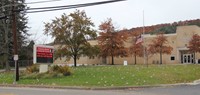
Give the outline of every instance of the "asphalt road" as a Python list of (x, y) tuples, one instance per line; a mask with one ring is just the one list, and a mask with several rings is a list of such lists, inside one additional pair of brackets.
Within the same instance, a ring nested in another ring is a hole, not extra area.
[(64, 89), (47, 89), (41, 88), (43, 89), (37, 88), (20, 88), (0, 87), (0, 95), (139, 95), (137, 94), (133, 94), (133, 92), (132, 91), (128, 91), (112, 90), (80, 90)]
[(139, 88), (135, 89), (117, 90), (84, 90), (66, 89), (54, 89), (36, 88), (22, 88), (4, 87), (0, 87), (0, 95), (200, 95), (200, 85), (191, 85), (189, 86), (171, 86), (165, 87), (147, 88)]
[[(149, 93), (149, 95), (200, 95), (200, 83), (199, 85), (195, 85), (183, 86), (184, 85), (167, 87), (156, 88), (142, 89), (138, 90), (138, 92), (147, 93)], [(145, 93), (144, 95), (146, 95)]]

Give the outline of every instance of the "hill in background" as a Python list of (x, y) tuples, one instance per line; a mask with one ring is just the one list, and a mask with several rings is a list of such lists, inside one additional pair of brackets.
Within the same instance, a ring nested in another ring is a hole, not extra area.
[[(173, 23), (161, 24), (149, 26), (145, 26), (145, 34), (156, 34), (160, 32), (162, 32), (166, 34), (176, 33), (176, 30), (177, 26), (182, 26), (191, 25), (195, 25), (200, 26), (200, 19), (196, 19), (194, 20), (190, 20), (175, 22)], [(137, 28), (133, 28), (128, 31), (133, 32), (138, 32), (136, 33), (141, 34), (143, 30), (143, 27), (135, 27)]]

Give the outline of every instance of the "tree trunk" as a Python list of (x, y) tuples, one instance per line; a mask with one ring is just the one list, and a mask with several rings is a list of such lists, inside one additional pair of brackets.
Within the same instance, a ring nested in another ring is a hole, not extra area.
[(77, 55), (74, 55), (74, 64), (75, 68), (77, 65), (76, 58), (77, 60)]
[(10, 71), (10, 68), (8, 60), (7, 59), (5, 63), (6, 65), (5, 70), (8, 71)]
[(8, 59), (8, 51), (6, 49), (5, 61), (5, 69), (6, 71), (10, 71), (10, 67)]
[(9, 30), (8, 32), (8, 26), (9, 26), (6, 22), (6, 20), (4, 20), (3, 24), (4, 22), (3, 27), (5, 31), (5, 36), (4, 34), (5, 42), (5, 46), (4, 50), (5, 54), (4, 55), (5, 69), (6, 71), (10, 71), (10, 68), (8, 60), (9, 52), (9, 48), (8, 44), (9, 44), (8, 34)]
[(112, 65), (114, 65), (114, 56), (112, 54)]
[(146, 56), (146, 60), (147, 66), (148, 68), (148, 59), (149, 59), (147, 54)]
[(195, 57), (196, 59), (195, 55), (196, 55), (194, 51), (194, 64), (196, 64), (196, 60)]
[(161, 47), (160, 54), (160, 64), (162, 64), (162, 49)]
[(134, 55), (135, 59), (135, 66), (136, 64), (136, 54)]

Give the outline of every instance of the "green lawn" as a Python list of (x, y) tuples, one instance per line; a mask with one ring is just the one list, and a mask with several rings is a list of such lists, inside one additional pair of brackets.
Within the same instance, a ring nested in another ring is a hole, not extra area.
[[(58, 78), (42, 79), (22, 79), (17, 83), (20, 84), (27, 84), (40, 85), (69, 86), (77, 86), (96, 87), (102, 87), (123, 86), (132, 86), (151, 85), (164, 84), (181, 83), (185, 82), (183, 83), (191, 82), (195, 80), (200, 79), (200, 65), (151, 65), (147, 68), (146, 66), (142, 65), (133, 65), (129, 66), (100, 66), (82, 67), (72, 68), (73, 72), (74, 73), (70, 76)], [(11, 84), (13, 81), (13, 73), (0, 73), (0, 84)]]

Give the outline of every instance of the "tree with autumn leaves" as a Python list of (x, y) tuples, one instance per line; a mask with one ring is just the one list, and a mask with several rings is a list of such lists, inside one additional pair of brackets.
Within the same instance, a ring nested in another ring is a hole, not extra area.
[(162, 33), (161, 34), (157, 34), (156, 38), (152, 40), (152, 43), (150, 44), (149, 45), (148, 53), (149, 51), (152, 55), (153, 54), (159, 53), (160, 55), (160, 64), (162, 64), (162, 55), (165, 54), (171, 54), (171, 51), (174, 49), (170, 46), (165, 45), (168, 43), (167, 37), (163, 35), (165, 34)]
[(50, 35), (54, 38), (54, 43), (60, 45), (60, 47), (56, 50), (56, 54), (57, 58), (61, 56), (64, 57), (66, 57), (68, 59), (73, 58), (74, 62), (74, 66), (76, 67), (77, 63), (77, 59), (78, 59), (82, 56), (87, 56), (91, 57), (96, 53), (98, 53), (98, 49), (97, 46), (91, 46), (86, 38), (88, 38), (95, 39), (97, 35), (96, 36), (96, 31), (91, 28), (94, 26), (94, 25), (90, 19), (90, 17), (89, 19), (84, 11), (82, 11), (76, 10), (75, 12), (68, 15), (64, 14), (59, 18), (56, 18), (49, 23), (45, 23), (45, 34)]
[(135, 66), (137, 62), (137, 56), (142, 57), (143, 55), (143, 47), (142, 43), (137, 43), (139, 44), (134, 43), (133, 44), (129, 49), (129, 53), (134, 56), (135, 64), (134, 62)]
[[(195, 53), (199, 52), (200, 54), (200, 36), (198, 34), (194, 34), (192, 37), (192, 38), (189, 42), (189, 46), (188, 47), (190, 52), (193, 53), (194, 53), (194, 58), (195, 60)], [(195, 62), (196, 61), (194, 61), (194, 62)]]
[[(114, 65), (114, 57), (126, 57), (130, 54), (134, 55), (135, 57), (135, 65), (136, 63), (136, 56), (140, 56), (140, 58), (143, 54), (143, 45), (142, 43), (136, 44), (136, 42), (134, 42), (132, 46), (130, 48), (126, 47), (125, 43), (130, 36), (130, 32), (129, 34), (126, 29), (120, 31), (115, 28), (112, 22), (112, 19), (108, 19), (100, 24), (99, 27), (100, 32), (98, 38), (97, 36), (98, 43), (98, 47), (96, 46), (91, 46), (86, 38), (90, 37), (91, 38), (95, 39), (97, 35), (95, 31), (91, 27), (95, 26), (94, 25), (91, 21), (86, 15), (84, 11), (80, 11), (78, 10), (68, 15), (64, 14), (59, 18), (54, 19), (51, 23), (45, 23), (45, 32), (47, 35), (51, 35), (55, 38), (54, 42), (55, 44), (59, 44), (60, 46), (56, 52), (56, 56), (66, 56), (66, 58), (73, 58), (74, 60), (74, 66), (76, 66), (76, 60), (80, 57), (84, 55), (86, 56), (93, 57), (98, 54), (100, 56), (105, 58), (107, 57), (111, 57), (112, 61), (111, 65)], [(163, 35), (158, 35), (153, 41), (153, 43), (149, 45), (149, 49), (145, 50), (150, 54), (160, 53), (160, 64), (162, 64), (162, 54), (164, 53), (168, 54), (171, 53), (172, 49), (170, 46), (165, 46), (166, 42), (167, 44), (167, 39)]]
[(133, 41), (132, 45), (129, 47), (129, 54), (133, 56), (134, 56), (134, 62), (135, 60), (134, 64), (136, 65), (137, 61), (137, 56), (141, 57), (145, 54), (143, 54), (144, 52), (143, 51), (143, 47), (142, 42), (138, 43), (137, 44), (138, 36), (141, 35), (140, 33), (136, 32), (132, 32), (131, 34)]
[(125, 47), (124, 42), (128, 39), (128, 35), (126, 31), (127, 30), (117, 31), (112, 22), (112, 19), (107, 19), (107, 21), (101, 23), (99, 27), (99, 30), (101, 30), (100, 35), (98, 38), (98, 43), (100, 50), (100, 56), (105, 58), (111, 56), (112, 62), (111, 64), (114, 65), (114, 57), (123, 57), (128, 56), (128, 49)]

